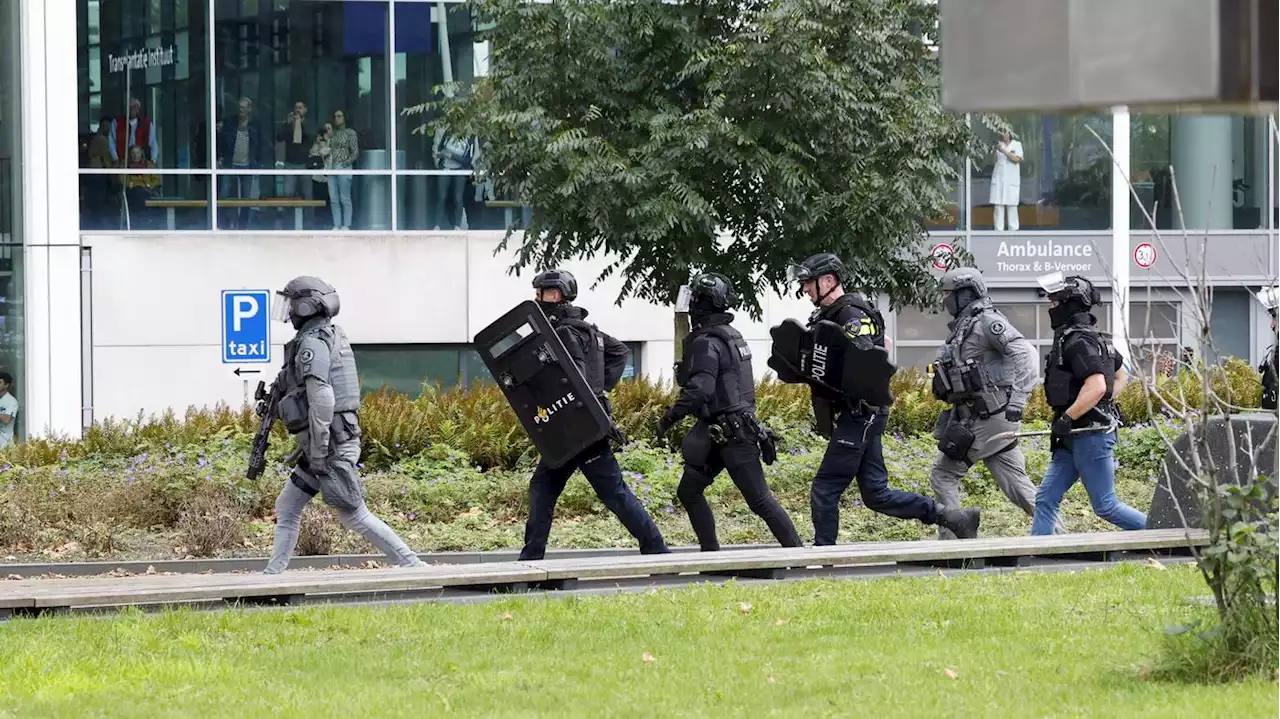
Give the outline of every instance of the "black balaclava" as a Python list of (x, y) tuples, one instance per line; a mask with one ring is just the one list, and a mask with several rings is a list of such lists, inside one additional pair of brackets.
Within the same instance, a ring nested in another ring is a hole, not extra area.
[(565, 308), (570, 304), (564, 301), (558, 302), (549, 302), (538, 299), (534, 301), (539, 305), (550, 321), (554, 322), (565, 316)]
[(1073, 296), (1065, 301), (1059, 303), (1057, 307), (1050, 308), (1049, 315), (1052, 329), (1056, 329), (1071, 324), (1078, 315), (1087, 314), (1089, 309), (1081, 299)]
[(690, 321), (693, 328), (698, 328), (718, 324), (724, 324), (732, 320), (733, 315), (726, 310), (715, 307), (709, 297), (699, 295), (690, 305), (689, 309)]
[(944, 306), (950, 315), (957, 318), (963, 310), (978, 299), (977, 294), (971, 287), (962, 287), (952, 292), (949, 296), (944, 299)]

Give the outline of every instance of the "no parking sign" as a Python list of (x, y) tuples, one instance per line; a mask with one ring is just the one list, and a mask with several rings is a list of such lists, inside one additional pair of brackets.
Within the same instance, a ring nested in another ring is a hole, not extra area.
[(933, 246), (930, 253), (932, 258), (932, 263), (935, 268), (939, 270), (947, 270), (949, 262), (953, 254), (953, 248), (949, 245), (945, 243), (940, 243)]

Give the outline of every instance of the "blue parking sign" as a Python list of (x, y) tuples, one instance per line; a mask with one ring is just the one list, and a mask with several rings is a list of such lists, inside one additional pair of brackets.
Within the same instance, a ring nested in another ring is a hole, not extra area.
[(271, 297), (270, 292), (265, 290), (222, 290), (222, 340), (223, 364), (269, 363), (271, 359), (270, 329)]

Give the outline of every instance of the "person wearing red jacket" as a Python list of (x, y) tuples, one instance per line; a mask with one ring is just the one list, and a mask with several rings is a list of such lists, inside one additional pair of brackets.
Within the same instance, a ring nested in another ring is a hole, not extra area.
[(154, 124), (149, 116), (143, 112), (140, 101), (136, 98), (130, 98), (127, 118), (123, 116), (116, 116), (112, 119), (109, 130), (108, 147), (113, 163), (120, 167), (121, 159), (128, 157), (128, 149), (135, 146), (142, 147), (147, 153), (146, 159), (159, 165), (159, 151)]

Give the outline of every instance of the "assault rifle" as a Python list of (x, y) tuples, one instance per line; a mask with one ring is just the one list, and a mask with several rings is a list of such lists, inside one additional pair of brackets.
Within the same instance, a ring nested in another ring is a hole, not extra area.
[(276, 418), (277, 408), (282, 395), (283, 383), (279, 375), (273, 382), (271, 391), (266, 393), (264, 381), (259, 381), (254, 396), (256, 403), (255, 413), (260, 419), (260, 424), (255, 434), (245, 477), (251, 480), (256, 480), (264, 473), (266, 465), (266, 454), (269, 444), (270, 432)]

